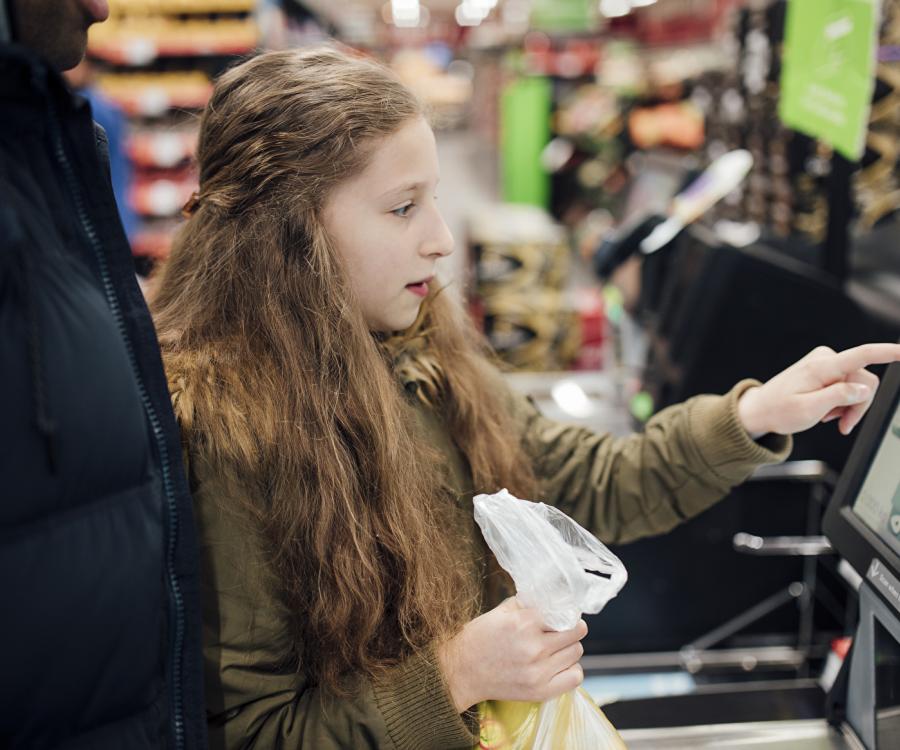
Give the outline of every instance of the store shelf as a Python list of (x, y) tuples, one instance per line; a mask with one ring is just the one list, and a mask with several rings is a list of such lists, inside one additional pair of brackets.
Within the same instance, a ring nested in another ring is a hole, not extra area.
[(91, 33), (89, 51), (93, 57), (118, 65), (141, 66), (148, 64), (159, 58), (246, 54), (254, 50), (259, 42), (259, 31), (253, 18), (240, 19), (184, 20), (172, 18), (156, 18), (138, 17), (118, 20), (113, 19), (99, 26)]
[(127, 144), (127, 153), (132, 162), (136, 167), (169, 169), (189, 161), (193, 156), (196, 149), (198, 134), (194, 128), (188, 131), (163, 131), (143, 130), (132, 133)]
[(155, 177), (139, 176), (133, 183), (129, 192), (128, 199), (131, 206), (139, 215), (147, 217), (175, 217), (179, 215), (183, 207), (197, 187), (196, 175), (191, 169)]
[(158, 228), (149, 227), (143, 229), (136, 234), (132, 240), (132, 251), (135, 256), (146, 257), (156, 261), (166, 259), (171, 249), (175, 226), (169, 224), (165, 224)]
[(121, 13), (168, 14), (239, 13), (249, 13), (255, 9), (258, 0), (109, 0), (110, 11), (113, 16)]
[(109, 0), (110, 14), (108, 21), (90, 27), (87, 56), (97, 68), (92, 85), (130, 120), (123, 147), (132, 171), (124, 195), (118, 195), (141, 219), (128, 233), (139, 273), (144, 274), (169, 253), (174, 233), (183, 221), (181, 210), (198, 186), (198, 178), (194, 161), (198, 137), (198, 112), (205, 107), (213, 90), (213, 80), (237, 58), (253, 53), (263, 43), (256, 13), (259, 0)]
[(212, 91), (212, 83), (204, 73), (197, 71), (188, 72), (156, 73), (112, 73), (101, 76), (98, 80), (99, 89), (129, 116), (158, 117), (173, 109), (200, 109), (205, 106)]

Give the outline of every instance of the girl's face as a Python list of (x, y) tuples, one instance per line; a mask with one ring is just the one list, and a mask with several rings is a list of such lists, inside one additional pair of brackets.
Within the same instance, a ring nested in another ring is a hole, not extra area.
[(353, 288), (371, 331), (391, 332), (406, 329), (412, 324), (434, 278), (436, 260), (453, 252), (453, 239), (437, 208), (435, 192), (440, 177), (434, 135), (424, 118), (417, 118), (378, 143), (365, 170), (341, 183), (326, 200), (323, 215), (325, 227), (343, 260)]

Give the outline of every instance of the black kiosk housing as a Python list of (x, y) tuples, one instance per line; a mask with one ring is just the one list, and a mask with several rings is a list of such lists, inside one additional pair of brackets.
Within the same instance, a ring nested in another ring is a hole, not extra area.
[(900, 747), (900, 363), (889, 368), (874, 404), (862, 427), (825, 515), (824, 530), (835, 548), (862, 579), (859, 588), (859, 618), (842, 695), (837, 700), (843, 704), (846, 722), (868, 750), (894, 750)]
[[(823, 343), (838, 351), (868, 342), (896, 340), (900, 334), (900, 302), (857, 282), (842, 284), (795, 250), (793, 256), (764, 238), (740, 248), (726, 243), (711, 229), (698, 224), (687, 229), (667, 247), (643, 259), (641, 292), (636, 315), (647, 332), (649, 350), (642, 383), (658, 410), (701, 393), (724, 393), (745, 376), (766, 381)], [(750, 555), (733, 547), (735, 532), (774, 537), (818, 532), (822, 505), (811, 503), (812, 483), (771, 477), (735, 488), (725, 500), (667, 534), (614, 548), (639, 586), (628, 586), (592, 624), (586, 650), (592, 654), (677, 651), (753, 610), (804, 577), (806, 558)], [(799, 607), (781, 605), (744, 627), (737, 635), (716, 644), (717, 648), (762, 648), (795, 644), (804, 619)], [(828, 423), (796, 436), (791, 461), (823, 461), (832, 474), (841, 472), (853, 444)], [(826, 609), (817, 598), (809, 608), (814, 621), (816, 659), (823, 657), (832, 636), (839, 635), (844, 622), (834, 613), (844, 602)], [(843, 596), (843, 585), (834, 573), (823, 565), (816, 585), (835, 598)], [(788, 661), (772, 668), (782, 671), (797, 669)], [(716, 586), (716, 597), (708, 596), (710, 586)]]

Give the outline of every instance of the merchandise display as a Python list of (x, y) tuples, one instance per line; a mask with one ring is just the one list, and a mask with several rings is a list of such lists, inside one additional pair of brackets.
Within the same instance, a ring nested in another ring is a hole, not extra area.
[(441, 65), (441, 58), (453, 54), (448, 48), (436, 44), (422, 52), (409, 50), (399, 52), (393, 56), (390, 62), (392, 68), (397, 74), (428, 106), (431, 120), (435, 129), (445, 129), (457, 127), (464, 123), (473, 94), (472, 73), (471, 66), (461, 65), (448, 69)]
[(163, 116), (172, 110), (193, 110), (202, 109), (209, 97), (212, 87), (209, 77), (201, 72), (191, 71), (190, 72), (138, 73), (105, 73), (98, 77), (99, 88), (108, 98), (115, 102), (129, 115), (151, 118)]
[(98, 69), (96, 84), (98, 91), (128, 116), (130, 122), (125, 150), (132, 167), (132, 178), (124, 198), (141, 221), (130, 237), (140, 274), (149, 273), (156, 261), (166, 258), (183, 207), (197, 187), (197, 174), (192, 164), (197, 138), (197, 114), (204, 107), (212, 91), (212, 79), (234, 59), (252, 52), (260, 43), (255, 0), (183, 0), (110, 0), (110, 19), (91, 28), (87, 53)]
[(185, 20), (164, 16), (124, 16), (115, 21), (100, 25), (92, 35), (91, 53), (96, 58), (123, 65), (145, 64), (160, 58), (200, 55), (218, 55), (245, 54), (257, 47), (258, 33), (256, 25), (252, 18), (229, 20)]
[(879, 223), (894, 216), (900, 209), (900, 182), (898, 178), (898, 164), (900, 160), (900, 55), (897, 50), (900, 45), (900, 3), (896, 0), (884, 0), (881, 4), (882, 17), (875, 73), (875, 87), (865, 148), (858, 170), (853, 177), (853, 189), (855, 209), (858, 214), (858, 231), (863, 232), (869, 231)]
[(745, 148), (753, 155), (754, 165), (745, 186), (716, 208), (712, 217), (733, 220), (750, 220), (767, 227), (779, 237), (791, 237), (813, 245), (825, 242), (829, 212), (829, 177), (831, 173), (832, 151), (828, 145), (786, 128), (778, 118), (780, 63), (784, 32), (785, 2), (765, 0), (738, 7), (725, 27), (723, 44), (732, 50), (731, 66), (703, 74), (696, 81), (694, 99), (704, 104), (708, 137), (703, 151), (707, 159), (713, 159), (729, 149)]
[[(509, 204), (495, 206), (470, 219), (468, 239), (473, 269), (471, 309), (491, 345), (502, 359), (517, 369), (543, 371), (564, 369), (578, 358), (583, 337), (577, 310), (566, 288), (570, 279), (572, 260), (564, 229), (558, 225), (544, 212), (537, 208)], [(596, 344), (596, 324), (592, 330), (585, 328)]]

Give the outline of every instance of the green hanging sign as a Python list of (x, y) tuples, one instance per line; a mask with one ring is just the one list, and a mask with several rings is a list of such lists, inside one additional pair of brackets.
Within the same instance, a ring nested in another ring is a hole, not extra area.
[(591, 31), (597, 24), (597, 14), (596, 10), (597, 0), (533, 0), (530, 15), (530, 24), (532, 28), (543, 31), (565, 33)]
[(787, 14), (779, 109), (780, 116), (785, 125), (829, 143), (850, 160), (858, 160), (863, 153), (874, 86), (874, 72), (880, 0), (789, 0)]
[(550, 188), (550, 179), (541, 162), (541, 153), (551, 138), (550, 125), (552, 97), (552, 83), (545, 77), (518, 78), (507, 85), (501, 94), (500, 119), (500, 144), (502, 195), (505, 202), (530, 204), (545, 208), (549, 206)]

